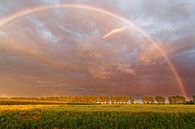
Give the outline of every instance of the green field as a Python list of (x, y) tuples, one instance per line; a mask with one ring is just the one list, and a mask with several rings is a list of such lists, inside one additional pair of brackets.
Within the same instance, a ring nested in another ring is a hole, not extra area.
[(0, 129), (30, 129), (28, 128), (36, 129), (34, 128), (43, 129), (62, 129), (60, 128), (69, 129), (195, 129), (195, 105), (138, 105), (133, 105), (18, 105), (0, 106)]

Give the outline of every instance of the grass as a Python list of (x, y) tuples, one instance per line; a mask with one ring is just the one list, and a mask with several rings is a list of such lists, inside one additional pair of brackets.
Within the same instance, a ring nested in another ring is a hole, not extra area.
[(12, 105), (8, 106), (4, 105), (0, 107), (0, 129), (26, 129), (30, 128), (51, 129), (55, 128), (76, 129), (195, 129), (195, 105)]

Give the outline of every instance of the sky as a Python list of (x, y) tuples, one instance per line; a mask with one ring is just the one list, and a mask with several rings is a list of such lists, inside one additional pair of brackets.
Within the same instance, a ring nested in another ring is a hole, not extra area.
[[(111, 96), (126, 95), (130, 96), (159, 95), (167, 96), (174, 95), (183, 95), (177, 79), (169, 64), (163, 55), (155, 45), (143, 34), (145, 33), (151, 37), (160, 48), (165, 53), (179, 76), (179, 80), (183, 83), (183, 88), (188, 96), (195, 94), (195, 0), (163, 0), (159, 1), (153, 0), (106, 0), (14, 0), (1, 0), (0, 3), (0, 96), (50, 96), (73, 95), (106, 95)], [(103, 13), (88, 9), (74, 8), (59, 8), (47, 9), (39, 11), (11, 20), (5, 24), (1, 24), (5, 20), (22, 12), (22, 10), (29, 10), (35, 8), (62, 4), (82, 5), (108, 11), (109, 12), (120, 17), (124, 17), (127, 21)], [(127, 23), (128, 20), (143, 31), (142, 32)]]

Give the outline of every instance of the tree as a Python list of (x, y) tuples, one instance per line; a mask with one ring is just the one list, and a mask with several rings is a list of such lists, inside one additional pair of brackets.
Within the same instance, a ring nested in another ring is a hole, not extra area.
[(99, 98), (99, 102), (104, 104), (108, 104), (109, 102), (109, 97), (107, 96), (100, 96)]
[(143, 96), (142, 98), (142, 102), (145, 104), (153, 104), (154, 102), (154, 97), (150, 96)]
[(112, 96), (111, 98), (111, 102), (115, 104), (123, 104), (128, 103), (128, 97), (126, 96)]
[(165, 97), (161, 96), (156, 96), (155, 99), (158, 104), (165, 104)]
[(112, 96), (111, 99), (112, 103), (117, 104), (119, 104), (121, 100), (122, 99), (118, 96)]
[(134, 104), (135, 99), (133, 98), (135, 97), (129, 97), (130, 103), (133, 104)]
[(170, 96), (168, 99), (169, 103), (172, 104), (176, 104), (176, 97), (174, 96)]
[(170, 96), (168, 99), (170, 104), (182, 104), (186, 103), (186, 98), (183, 96)]
[(185, 104), (186, 102), (186, 98), (183, 96), (177, 96), (178, 98), (178, 104)]
[(193, 101), (195, 104), (195, 95), (191, 96), (193, 97)]

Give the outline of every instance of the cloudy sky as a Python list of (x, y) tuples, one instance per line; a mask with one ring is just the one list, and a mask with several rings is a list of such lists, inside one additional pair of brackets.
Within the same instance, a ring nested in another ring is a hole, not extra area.
[(72, 8), (57, 8), (41, 10), (12, 20), (6, 23), (3, 22), (23, 12), (22, 10), (31, 10), (35, 8), (44, 7), (55, 5), (63, 5), (67, 4), (80, 5), (106, 10), (118, 16), (124, 17), (153, 38), (158, 46), (161, 48), (173, 64), (185, 88), (188, 95), (195, 94), (195, 4), (194, 0), (163, 0), (159, 1), (153, 0), (106, 0), (16, 0), (0, 0), (0, 96), (39, 96), (74, 95), (132, 95), (136, 96), (147, 95), (181, 95), (182, 92), (175, 75), (161, 52), (155, 46), (144, 34), (134, 27), (128, 24), (127, 21), (96, 11), (90, 9)]

